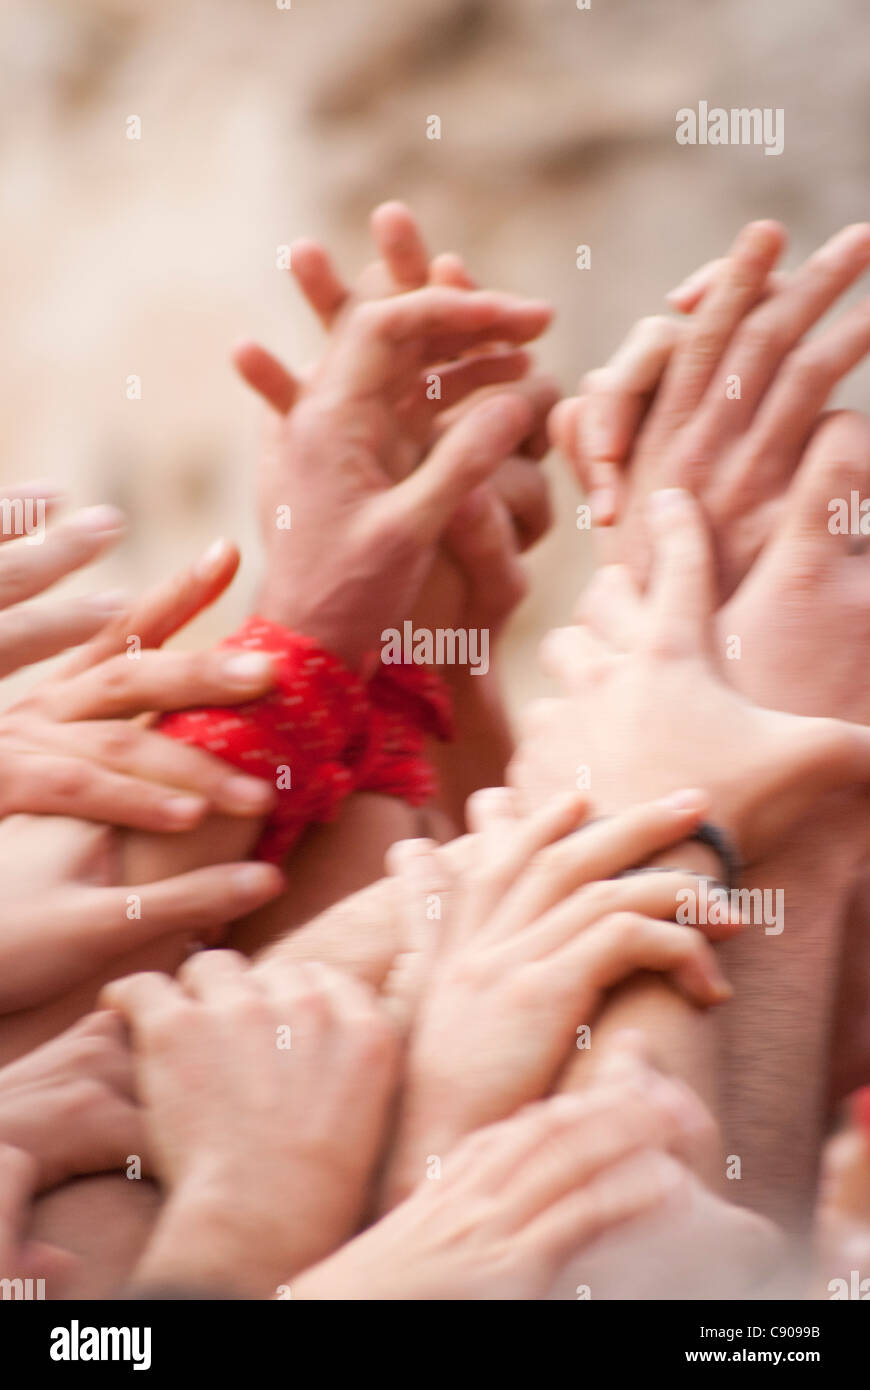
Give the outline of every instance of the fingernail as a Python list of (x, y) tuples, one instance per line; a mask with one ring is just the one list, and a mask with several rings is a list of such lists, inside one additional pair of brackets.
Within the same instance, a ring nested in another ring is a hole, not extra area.
[(666, 513), (674, 514), (687, 507), (690, 495), (684, 489), (676, 488), (660, 489), (650, 494), (648, 501), (649, 510), (655, 515), (662, 515)]
[(199, 577), (207, 577), (217, 566), (218, 562), (226, 552), (228, 543), (225, 539), (221, 538), (212, 542), (200, 558), (195, 567), (195, 574)]
[(83, 600), (85, 606), (98, 614), (108, 617), (124, 611), (129, 602), (129, 595), (124, 591), (119, 590), (89, 595)]
[(715, 974), (711, 979), (711, 983), (716, 1003), (722, 1003), (726, 1002), (733, 998), (734, 994), (733, 988), (723, 975)]
[(704, 809), (707, 803), (706, 793), (698, 789), (681, 789), (661, 799), (659, 804), (673, 810), (684, 811), (698, 811)]
[(224, 658), (221, 668), (222, 673), (231, 684), (242, 686), (248, 686), (260, 684), (273, 668), (269, 656), (253, 652), (240, 652)]
[(507, 814), (511, 813), (515, 810), (516, 798), (514, 790), (508, 787), (491, 787), (478, 790), (475, 794), (475, 801), (477, 806), (489, 812), (501, 812)]
[(267, 865), (246, 864), (238, 868), (232, 875), (233, 885), (241, 894), (252, 895), (261, 893), (267, 882)]
[(608, 525), (615, 519), (616, 503), (616, 497), (615, 490), (610, 487), (600, 487), (594, 489), (589, 496), (589, 505), (593, 523), (597, 525)]
[(268, 783), (245, 777), (234, 776), (229, 779), (223, 789), (222, 801), (227, 807), (255, 811), (266, 811), (272, 802), (272, 790)]
[(164, 803), (164, 811), (166, 819), (179, 826), (193, 824), (204, 812), (206, 804), (203, 798), (194, 796), (169, 797)]
[(72, 518), (71, 522), (76, 528), (89, 533), (108, 533), (121, 530), (125, 527), (126, 521), (122, 512), (116, 507), (109, 505), (100, 505), (84, 509)]

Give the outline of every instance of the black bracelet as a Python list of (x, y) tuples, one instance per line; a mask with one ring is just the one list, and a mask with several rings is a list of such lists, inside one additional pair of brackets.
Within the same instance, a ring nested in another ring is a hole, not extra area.
[(732, 837), (721, 827), (709, 821), (702, 821), (691, 835), (686, 837), (689, 842), (694, 841), (711, 849), (719, 858), (725, 871), (723, 877), (725, 885), (729, 891), (736, 889), (745, 869), (742, 858)]

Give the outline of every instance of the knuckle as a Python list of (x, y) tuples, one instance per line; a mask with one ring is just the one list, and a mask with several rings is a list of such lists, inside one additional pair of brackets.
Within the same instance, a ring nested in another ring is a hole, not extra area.
[(750, 361), (769, 354), (779, 354), (785, 351), (787, 346), (787, 338), (783, 327), (776, 318), (767, 313), (758, 313), (750, 316), (736, 335), (736, 347), (741, 354), (745, 354)]
[(688, 1190), (690, 1179), (688, 1172), (678, 1160), (663, 1150), (655, 1149), (643, 1152), (643, 1166), (647, 1180), (658, 1189), (672, 1194), (677, 1199)]
[(643, 937), (643, 919), (636, 914), (628, 912), (615, 912), (605, 916), (602, 925), (606, 930), (620, 945), (624, 949), (631, 949), (637, 946)]
[(396, 1054), (398, 1042), (398, 1035), (395, 1029), (382, 1011), (372, 1009), (356, 1022), (354, 1033), (354, 1040), (359, 1057), (368, 1065), (384, 1065), (390, 1062)]
[(100, 674), (100, 688), (103, 695), (110, 698), (118, 698), (127, 694), (131, 686), (131, 666), (136, 664), (121, 656), (113, 658), (105, 663)]
[(50, 795), (61, 800), (66, 800), (81, 796), (89, 789), (93, 782), (93, 774), (85, 764), (78, 766), (71, 761), (65, 761), (59, 764), (48, 766), (43, 774), (45, 788)]
[(581, 889), (580, 898), (582, 905), (592, 911), (597, 918), (613, 916), (613, 912), (618, 892), (617, 883), (605, 880), (598, 880)]
[(787, 373), (791, 382), (800, 388), (805, 389), (817, 386), (820, 379), (831, 377), (834, 365), (830, 353), (811, 343), (790, 353), (784, 362), (782, 370)]
[(117, 724), (104, 731), (100, 738), (100, 750), (103, 756), (112, 760), (122, 760), (131, 754), (138, 741), (138, 734), (131, 725)]

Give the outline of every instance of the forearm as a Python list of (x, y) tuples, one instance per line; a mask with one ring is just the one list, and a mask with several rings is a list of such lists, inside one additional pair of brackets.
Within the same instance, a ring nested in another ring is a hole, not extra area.
[(741, 1200), (793, 1227), (803, 1221), (812, 1196), (825, 1116), (825, 1088), (845, 906), (862, 857), (861, 847), (855, 845), (854, 806), (839, 818), (834, 811), (802, 824), (776, 857), (752, 878), (755, 885), (783, 891), (785, 927), (781, 934), (769, 934), (756, 925), (722, 948), (723, 963), (736, 995), (723, 1020), (723, 1110), (728, 1153), (740, 1157), (742, 1173)]
[[(643, 1032), (653, 1065), (664, 1074), (674, 1076), (692, 1087), (716, 1118), (720, 1119), (720, 1030), (718, 1013), (699, 1009), (676, 990), (669, 980), (659, 975), (639, 974), (613, 990), (603, 1011), (591, 1030), (591, 1047), (572, 1054), (559, 1090), (573, 1091), (585, 1088), (594, 1078), (598, 1067), (607, 1059), (614, 1035), (627, 1029)], [(653, 866), (675, 866), (708, 875), (721, 875), (721, 866), (712, 851), (696, 843), (688, 843), (656, 858)], [(708, 1150), (697, 1155), (696, 1170), (713, 1188), (721, 1185), (722, 1167), (719, 1153)]]
[(439, 667), (439, 673), (446, 681), (451, 694), (454, 713), (455, 739), (449, 744), (431, 741), (429, 753), (440, 784), (440, 792), (435, 804), (442, 811), (455, 834), (461, 833), (464, 826), (464, 809), (468, 797), (480, 788), (504, 785), (507, 765), (513, 752), (513, 738), (499, 687), (500, 677), (497, 667), (491, 666), (487, 673), (476, 675), (467, 667)]

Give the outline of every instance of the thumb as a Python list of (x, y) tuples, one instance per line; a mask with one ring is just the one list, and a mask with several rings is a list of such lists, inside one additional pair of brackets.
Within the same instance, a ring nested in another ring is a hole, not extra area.
[(394, 519), (399, 516), (422, 544), (434, 544), (466, 496), (493, 474), (501, 463), (515, 451), (532, 427), (533, 411), (529, 401), (518, 395), (503, 394), (490, 398), (458, 419), (443, 435), (422, 465), (405, 480), (384, 496), (383, 503), (389, 506)]
[(668, 653), (688, 654), (707, 649), (713, 606), (714, 584), (712, 550), (700, 506), (690, 493), (682, 489), (673, 488), (652, 493), (648, 503), (648, 524), (653, 550), (653, 567), (650, 585), (651, 622), (649, 639), (652, 647)]

